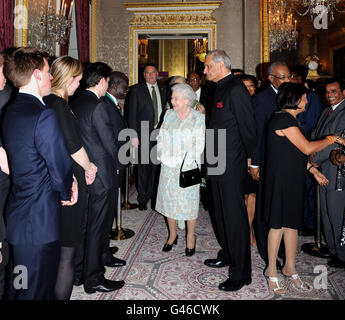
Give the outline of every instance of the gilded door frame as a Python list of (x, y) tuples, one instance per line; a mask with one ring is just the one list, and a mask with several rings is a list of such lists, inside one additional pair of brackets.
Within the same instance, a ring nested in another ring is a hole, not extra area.
[(270, 62), (270, 54), (269, 33), (269, 27), (268, 6), (268, 1), (270, 0), (260, 0), (260, 43), (261, 53), (260, 57), (261, 63), (266, 63)]
[(222, 1), (195, 1), (193, 2), (185, 2), (181, 3), (173, 2), (127, 3), (122, 4), (129, 10), (134, 13), (134, 17), (131, 19), (129, 31), (130, 35), (129, 40), (130, 68), (129, 73), (130, 77), (129, 81), (131, 85), (138, 82), (138, 66), (137, 59), (139, 34), (190, 34), (192, 32), (196, 34), (207, 34), (208, 40), (208, 50), (212, 50), (216, 48), (216, 20), (210, 14), (222, 4)]

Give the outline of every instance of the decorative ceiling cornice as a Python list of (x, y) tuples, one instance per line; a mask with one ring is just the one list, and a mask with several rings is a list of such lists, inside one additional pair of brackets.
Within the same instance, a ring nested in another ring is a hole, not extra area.
[(123, 3), (127, 10), (132, 12), (134, 15), (130, 22), (131, 25), (174, 25), (215, 24), (216, 20), (212, 16), (213, 11), (219, 7), (222, 3), (222, 1), (196, 1), (192, 2), (163, 2), (129, 3)]

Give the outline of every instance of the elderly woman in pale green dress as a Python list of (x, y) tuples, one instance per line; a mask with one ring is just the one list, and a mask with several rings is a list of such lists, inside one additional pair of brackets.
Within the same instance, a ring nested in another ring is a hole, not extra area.
[(175, 84), (172, 89), (172, 96), (171, 101), (173, 109), (167, 110), (158, 138), (157, 150), (158, 158), (161, 162), (161, 170), (156, 205), (155, 209), (167, 218), (169, 230), (169, 236), (167, 241), (163, 248), (163, 251), (170, 251), (175, 243), (177, 244), (176, 220), (187, 220), (186, 255), (189, 256), (193, 255), (195, 251), (195, 236), (194, 231), (199, 210), (200, 188), (199, 184), (182, 189), (179, 185), (180, 168), (184, 158), (185, 158), (182, 171), (193, 169), (201, 165), (201, 155), (204, 149), (205, 141), (205, 116), (191, 107), (196, 98), (193, 89), (187, 84)]

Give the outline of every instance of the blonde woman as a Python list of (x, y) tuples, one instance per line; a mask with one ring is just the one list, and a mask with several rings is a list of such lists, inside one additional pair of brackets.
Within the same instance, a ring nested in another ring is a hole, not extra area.
[(52, 94), (44, 98), (44, 101), (48, 107), (52, 108), (57, 112), (65, 139), (66, 146), (74, 162), (73, 167), (73, 173), (78, 182), (78, 187), (79, 195), (78, 202), (73, 206), (61, 206), (60, 233), (61, 252), (59, 269), (55, 289), (55, 298), (58, 300), (69, 300), (73, 286), (75, 266), (75, 254), (76, 248), (82, 240), (82, 216), (87, 209), (87, 199), (86, 184), (92, 184), (96, 176), (97, 168), (90, 160), (82, 144), (79, 132), (78, 122), (68, 104), (68, 97), (72, 95), (79, 86), (82, 77), (83, 67), (80, 61), (68, 56), (63, 56), (56, 59), (52, 64), (50, 70), (53, 77), (52, 84)]

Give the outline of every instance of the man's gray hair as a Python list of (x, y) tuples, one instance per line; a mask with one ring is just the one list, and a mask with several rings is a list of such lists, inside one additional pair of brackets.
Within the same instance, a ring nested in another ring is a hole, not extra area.
[(183, 76), (177, 75), (178, 76), (174, 76), (171, 80), (169, 84), (169, 86), (171, 86), (179, 79), (183, 79), (185, 84), (186, 82), (186, 80)]
[(183, 99), (187, 99), (189, 103), (188, 104), (189, 107), (191, 107), (196, 99), (196, 95), (193, 90), (191, 86), (185, 83), (181, 83), (183, 84), (175, 84), (172, 88), (172, 92), (176, 91), (177, 92), (181, 93)]
[(279, 66), (289, 67), (288, 66), (285, 62), (280, 61), (276, 61), (276, 62), (271, 63), (268, 68), (267, 71), (268, 75), (272, 75), (274, 71), (275, 68)]
[(213, 61), (218, 64), (219, 63), (222, 61), (223, 61), (226, 68), (230, 70), (231, 70), (231, 62), (230, 58), (224, 50), (217, 49), (209, 52), (206, 56), (206, 58), (212, 55), (213, 57)]

